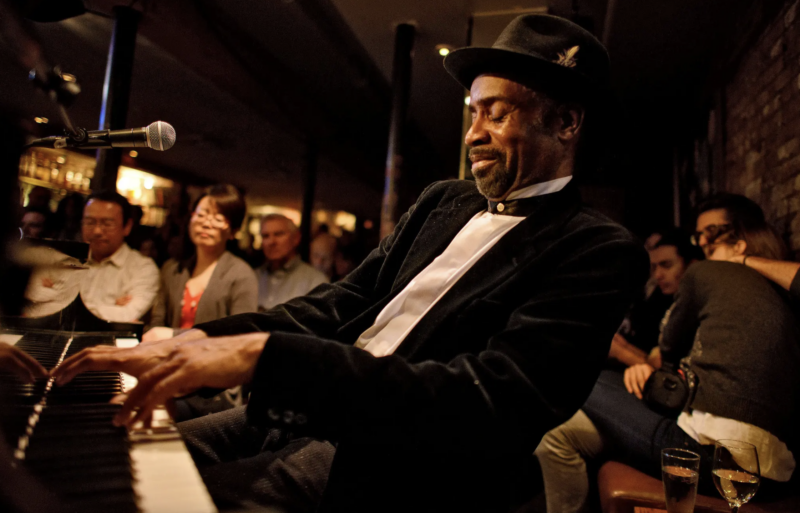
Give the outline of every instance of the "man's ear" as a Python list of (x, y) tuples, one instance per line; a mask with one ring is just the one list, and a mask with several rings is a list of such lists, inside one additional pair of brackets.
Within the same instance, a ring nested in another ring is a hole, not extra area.
[(580, 105), (573, 103), (567, 103), (558, 106), (558, 120), (559, 124), (557, 128), (557, 132), (560, 140), (565, 141), (576, 140), (582, 128), (585, 115), (585, 109)]
[(133, 226), (133, 219), (129, 219), (125, 225), (123, 229), (124, 235), (125, 237), (129, 236)]
[(746, 241), (739, 239), (733, 246), (734, 252), (738, 255), (744, 255), (747, 248), (747, 244)]

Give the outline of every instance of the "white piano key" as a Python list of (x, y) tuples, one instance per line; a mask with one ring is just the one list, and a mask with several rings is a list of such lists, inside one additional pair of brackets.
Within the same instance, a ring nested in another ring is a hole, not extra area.
[(134, 443), (130, 454), (137, 482), (135, 488), (138, 498), (138, 505), (141, 513), (161, 513), (165, 512), (182, 513), (213, 513), (217, 511), (182, 440), (170, 440), (151, 443)]
[[(136, 386), (138, 382), (137, 378), (134, 377), (125, 373), (120, 373), (122, 378), (122, 389), (124, 393), (128, 393)], [(122, 348), (127, 348), (134, 347), (139, 344), (139, 340), (135, 338), (116, 338), (115, 342), (117, 347)]]
[(0, 334), (0, 342), (9, 344), (10, 345), (14, 345), (25, 335), (19, 334)]

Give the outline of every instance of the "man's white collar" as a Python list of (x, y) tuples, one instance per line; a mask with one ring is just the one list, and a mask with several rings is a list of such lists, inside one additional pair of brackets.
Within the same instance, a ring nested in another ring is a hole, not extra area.
[(549, 194), (562, 190), (571, 180), (573, 176), (569, 176), (531, 185), (522, 189), (517, 190), (509, 194), (505, 201), (514, 200)]

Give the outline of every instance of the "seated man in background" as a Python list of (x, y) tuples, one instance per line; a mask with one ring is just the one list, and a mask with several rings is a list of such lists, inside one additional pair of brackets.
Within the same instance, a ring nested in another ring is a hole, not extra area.
[(277, 305), (306, 294), (318, 285), (329, 282), (328, 277), (310, 265), (302, 261), (297, 251), (301, 236), (297, 227), (291, 219), (280, 214), (269, 214), (262, 219), (261, 227), (262, 247), (266, 262), (256, 270), (258, 281), (258, 311), (265, 311)]
[(48, 227), (51, 214), (49, 210), (39, 207), (26, 207), (23, 211), (20, 227), (24, 238), (42, 238), (46, 236), (46, 231)]
[(658, 337), (663, 317), (673, 300), (673, 296), (678, 289), (680, 280), (690, 264), (703, 258), (703, 253), (691, 243), (689, 236), (677, 227), (661, 232), (659, 238), (648, 250), (651, 264), (652, 277), (658, 287), (649, 297), (634, 304), (629, 315), (629, 323), (614, 336), (609, 354), (610, 359), (622, 365), (623, 369), (636, 364), (658, 362)]
[(567, 422), (547, 433), (535, 452), (543, 471), (548, 513), (587, 511), (589, 487), (586, 460), (609, 456), (660, 479), (660, 450), (669, 447), (685, 448), (701, 455), (699, 494), (716, 495), (711, 478), (711, 461), (716, 439), (736, 439), (756, 445), (762, 472), (761, 489), (756, 498), (766, 499), (792, 491), (789, 482), (796, 465), (791, 448), (798, 442), (795, 412), (800, 401), (800, 378), (795, 370), (800, 367), (800, 333), (791, 296), (757, 273), (729, 260), (757, 258), (784, 269), (789, 263), (775, 262), (786, 257), (786, 247), (765, 219), (759, 206), (743, 196), (725, 194), (714, 198), (699, 208), (695, 240), (709, 259), (695, 264), (685, 273), (666, 319), (659, 344), (663, 359), (677, 366), (679, 360), (691, 385), (688, 401), (680, 415), (668, 417), (651, 410), (642, 400), (645, 383), (655, 369), (646, 363), (630, 366), (623, 377), (612, 371), (603, 371), (585, 405)]
[(310, 245), (310, 261), (311, 265), (326, 276), (329, 281), (335, 276), (335, 264), (337, 249), (337, 238), (327, 232), (321, 232), (314, 237)]
[(81, 295), (86, 306), (97, 316), (108, 321), (127, 322), (140, 320), (152, 307), (159, 289), (160, 274), (155, 262), (132, 249), (124, 242), (132, 227), (131, 206), (125, 198), (116, 192), (105, 191), (93, 193), (89, 198), (84, 208), (82, 222), (82, 239), (90, 245), (89, 271), (81, 286)]

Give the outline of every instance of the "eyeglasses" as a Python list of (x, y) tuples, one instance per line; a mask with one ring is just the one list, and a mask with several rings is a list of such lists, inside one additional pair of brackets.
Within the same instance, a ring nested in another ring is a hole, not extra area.
[(700, 246), (700, 237), (704, 235), (706, 238), (708, 244), (713, 244), (716, 240), (718, 238), (731, 232), (733, 228), (731, 224), (712, 225), (705, 226), (702, 231), (696, 231), (691, 237), (691, 243), (696, 246)]
[(192, 215), (193, 219), (200, 223), (208, 221), (210, 226), (214, 228), (222, 230), (229, 227), (229, 222), (223, 215), (219, 214), (215, 214), (213, 215), (205, 211), (195, 211)]
[(109, 219), (102, 219), (98, 220), (93, 218), (86, 218), (81, 220), (83, 226), (91, 229), (98, 225), (103, 230), (107, 230), (112, 229), (118, 226), (117, 220)]

